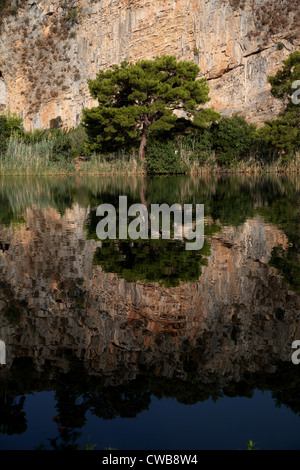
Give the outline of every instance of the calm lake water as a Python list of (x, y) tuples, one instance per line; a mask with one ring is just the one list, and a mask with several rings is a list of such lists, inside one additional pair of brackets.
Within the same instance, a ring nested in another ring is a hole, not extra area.
[[(14, 177), (0, 179), (0, 361), (0, 449), (33, 449), (43, 444), (46, 449), (76, 442), (81, 449), (88, 440), (99, 449), (245, 449), (250, 438), (261, 449), (300, 449), (300, 366), (292, 363), (292, 342), (300, 339), (300, 177), (265, 176), (157, 177), (142, 179), (131, 177), (30, 178)], [(200, 251), (187, 251), (183, 242), (164, 240), (99, 240), (96, 235), (98, 204), (109, 203), (118, 208), (119, 195), (127, 195), (129, 203), (205, 204), (205, 245)]]

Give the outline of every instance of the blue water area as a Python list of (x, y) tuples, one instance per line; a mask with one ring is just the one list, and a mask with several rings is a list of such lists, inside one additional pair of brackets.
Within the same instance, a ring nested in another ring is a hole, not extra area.
[[(153, 396), (149, 410), (143, 412), (136, 417), (131, 419), (102, 420), (88, 412), (85, 426), (77, 431), (81, 434), (78, 440), (79, 448), (83, 448), (88, 439), (93, 444), (97, 444), (96, 450), (101, 450), (108, 447), (120, 450), (142, 449), (146, 450), (211, 449), (246, 449), (248, 440), (252, 438), (258, 449), (300, 449), (300, 424), (299, 417), (284, 406), (277, 408), (270, 392), (255, 391), (253, 398), (221, 398), (215, 403), (210, 400), (192, 405), (183, 405), (172, 399), (158, 399)], [(0, 439), (0, 446), (1, 450), (34, 449), (42, 442), (50, 449), (49, 439), (57, 436), (58, 425), (52, 420), (56, 413), (54, 392), (43, 392), (26, 395), (25, 410), (27, 421), (27, 430), (24, 434), (10, 436), (1, 434)]]

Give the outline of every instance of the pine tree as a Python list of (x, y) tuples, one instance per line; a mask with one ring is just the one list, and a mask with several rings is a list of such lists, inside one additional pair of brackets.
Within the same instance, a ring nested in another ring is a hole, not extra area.
[(126, 61), (122, 62), (120, 66), (114, 65), (110, 71), (101, 71), (97, 74), (96, 79), (88, 81), (89, 89), (93, 98), (98, 99), (99, 105), (90, 109), (85, 109), (83, 113), (83, 123), (89, 137), (89, 148), (93, 151), (111, 150), (134, 143), (139, 142), (139, 159), (144, 160), (148, 134), (152, 131), (168, 131), (173, 127), (178, 117), (174, 113), (175, 108), (183, 110), (188, 118), (192, 119), (202, 127), (213, 117), (213, 111), (204, 110), (197, 113), (197, 107), (209, 101), (209, 88), (205, 79), (196, 80), (200, 71), (197, 65), (192, 62), (182, 61), (177, 61), (174, 56), (164, 56), (151, 60), (142, 60), (134, 64)]

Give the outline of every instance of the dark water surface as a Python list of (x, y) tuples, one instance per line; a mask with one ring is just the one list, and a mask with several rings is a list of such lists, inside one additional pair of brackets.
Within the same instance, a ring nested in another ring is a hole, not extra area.
[[(136, 178), (132, 177), (40, 178), (0, 178), (0, 341), (0, 394), (0, 449), (33, 449), (43, 443), (47, 449), (76, 443), (82, 449), (88, 439), (100, 449), (111, 447), (119, 449), (244, 449), (251, 438), (260, 449), (300, 449), (300, 366), (292, 363), (292, 342), (300, 339), (300, 177), (242, 176)], [(99, 240), (96, 235), (98, 204), (109, 203), (117, 207), (119, 195), (128, 195), (128, 203), (205, 204), (205, 245), (200, 251), (187, 251), (183, 242), (164, 240)]]

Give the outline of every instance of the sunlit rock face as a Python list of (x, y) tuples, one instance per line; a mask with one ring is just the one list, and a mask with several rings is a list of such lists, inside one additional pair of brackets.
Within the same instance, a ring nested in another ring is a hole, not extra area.
[(75, 204), (62, 216), (54, 209), (27, 208), (25, 223), (17, 227), (1, 228), (1, 241), (8, 245), (0, 253), (1, 282), (0, 289), (0, 337), (6, 346), (6, 360), (8, 369), (16, 357), (31, 357), (39, 370), (47, 363), (66, 371), (69, 363), (64, 357), (65, 350), (82, 359), (89, 374), (101, 375), (109, 385), (133, 379), (146, 369), (161, 377), (175, 377), (187, 380), (192, 363), (200, 380), (209, 382), (217, 377), (221, 385), (241, 378), (245, 372), (274, 372), (278, 361), (291, 361), (291, 343), (300, 336), (299, 319), (300, 299), (283, 281), (275, 270), (268, 265), (272, 248), (279, 245), (287, 246), (286, 236), (274, 226), (268, 225), (258, 216), (248, 220), (238, 228), (225, 227), (210, 239), (211, 253), (198, 281), (182, 283), (177, 287), (168, 288), (155, 283), (129, 283), (114, 274), (103, 272), (100, 266), (93, 266), (94, 251), (101, 241), (87, 239), (84, 224), (89, 210)]
[(162, 54), (175, 55), (178, 59), (191, 60), (200, 65), (201, 75), (209, 80), (211, 100), (209, 106), (224, 114), (243, 113), (249, 120), (259, 123), (276, 115), (280, 109), (280, 102), (271, 97), (267, 76), (276, 72), (289, 53), (299, 48), (299, 2), (295, 0), (188, 0), (167, 1), (163, 0), (73, 0), (67, 3), (60, 0), (40, 0), (35, 2), (25, 0), (15, 15), (6, 16), (2, 21), (0, 48), (0, 74), (5, 85), (0, 83), (0, 104), (24, 116), (27, 129), (49, 126), (51, 119), (61, 116), (64, 125), (73, 126), (80, 122), (82, 108), (91, 106), (95, 103), (90, 97), (87, 85), (87, 78), (94, 78), (99, 69), (107, 69), (113, 64), (126, 60), (152, 59)]

